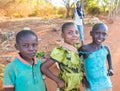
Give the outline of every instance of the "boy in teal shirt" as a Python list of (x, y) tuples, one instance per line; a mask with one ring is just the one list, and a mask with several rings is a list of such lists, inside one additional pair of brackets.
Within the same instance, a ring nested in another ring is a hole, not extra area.
[(35, 55), (37, 51), (38, 45), (38, 39), (36, 34), (30, 30), (23, 30), (19, 32), (16, 36), (16, 44), (15, 46), (18, 51), (19, 49), (19, 53), (18, 56), (13, 60), (15, 61), (13, 61), (6, 66), (4, 74), (4, 87), (5, 91), (46, 91), (44, 82), (42, 76), (42, 74), (40, 68), (42, 62), (39, 60), (35, 58)]

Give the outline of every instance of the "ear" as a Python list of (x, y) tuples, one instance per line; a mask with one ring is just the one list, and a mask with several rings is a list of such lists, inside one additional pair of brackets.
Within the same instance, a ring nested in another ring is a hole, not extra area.
[(19, 48), (17, 44), (16, 44), (13, 46), (17, 49), (15, 50), (19, 50)]
[(93, 34), (92, 30), (91, 32), (90, 30), (90, 36), (94, 35)]

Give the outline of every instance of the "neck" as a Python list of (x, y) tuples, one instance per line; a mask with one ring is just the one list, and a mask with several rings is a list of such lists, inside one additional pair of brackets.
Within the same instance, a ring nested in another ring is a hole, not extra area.
[(101, 48), (101, 44), (91, 43), (90, 46), (95, 49), (97, 50), (97, 49)]
[(21, 58), (23, 59), (28, 63), (32, 65), (34, 64), (34, 59), (30, 59), (26, 58), (20, 54)]

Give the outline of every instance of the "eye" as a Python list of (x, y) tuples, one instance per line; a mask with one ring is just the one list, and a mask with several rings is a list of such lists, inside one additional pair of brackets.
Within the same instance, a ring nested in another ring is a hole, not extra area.
[(79, 34), (78, 30), (77, 32), (76, 30), (76, 34)]
[(106, 36), (108, 34), (104, 32), (104, 33), (99, 32), (95, 32), (96, 35), (100, 35), (101, 33), (102, 36)]
[(72, 35), (74, 33), (71, 31), (69, 31), (68, 34)]
[(99, 32), (95, 32), (96, 36), (97, 35), (101, 34)]
[(37, 43), (33, 43), (32, 46), (33, 47), (37, 47), (39, 45)]
[(27, 44), (22, 45), (23, 47), (28, 48), (30, 46)]
[(103, 33), (103, 36), (106, 36), (107, 34), (108, 33)]

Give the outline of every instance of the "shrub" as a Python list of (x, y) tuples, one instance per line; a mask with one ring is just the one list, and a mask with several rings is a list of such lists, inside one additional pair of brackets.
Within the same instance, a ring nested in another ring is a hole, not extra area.
[(14, 13), (13, 16), (14, 17), (18, 18), (22, 17), (20, 13)]
[(95, 7), (91, 7), (88, 9), (88, 13), (91, 15), (96, 15), (100, 14), (100, 8), (96, 6)]
[(40, 51), (36, 53), (36, 57), (39, 58), (43, 58), (45, 54), (43, 51)]

